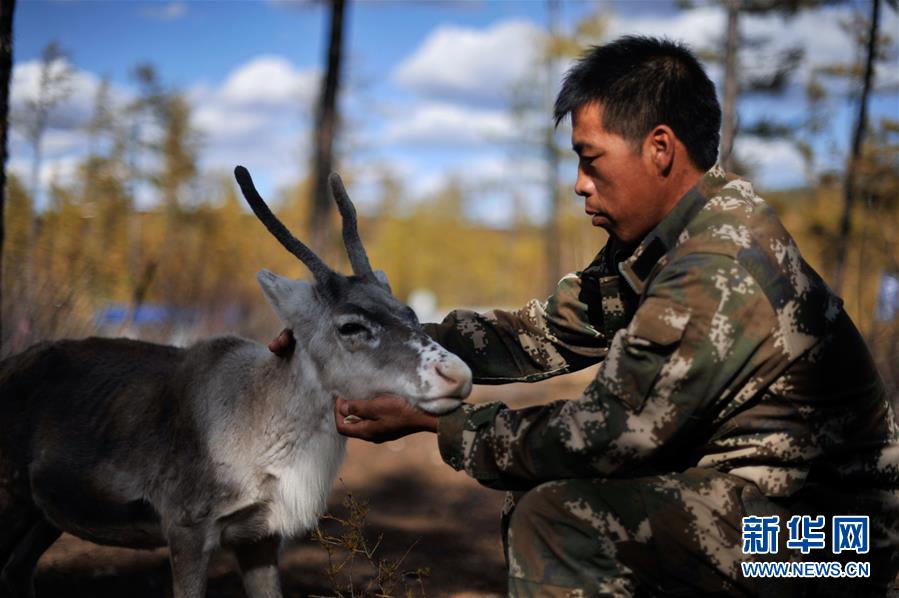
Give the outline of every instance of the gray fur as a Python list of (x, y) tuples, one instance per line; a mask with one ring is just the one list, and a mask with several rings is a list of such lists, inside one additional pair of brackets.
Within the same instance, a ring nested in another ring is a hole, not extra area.
[(471, 391), (471, 373), (462, 361), (435, 344), (423, 333), (414, 313), (390, 294), (388, 286), (372, 274), (348, 277), (330, 271), (316, 285), (280, 277), (263, 269), (257, 277), (267, 299), (298, 340), (289, 358), (274, 356), (262, 345), (234, 336), (211, 338), (184, 349), (129, 340), (96, 338), (41, 343), (0, 363), (0, 596), (33, 596), (32, 574), (39, 557), (63, 531), (102, 544), (141, 548), (169, 545), (175, 598), (203, 596), (210, 553), (219, 545), (235, 549), (249, 596), (280, 596), (277, 572), (277, 550), (282, 538), (302, 533), (316, 524), (344, 452), (345, 439), (337, 433), (333, 420), (334, 398), (367, 399), (382, 393), (396, 394), (431, 413), (453, 409)]

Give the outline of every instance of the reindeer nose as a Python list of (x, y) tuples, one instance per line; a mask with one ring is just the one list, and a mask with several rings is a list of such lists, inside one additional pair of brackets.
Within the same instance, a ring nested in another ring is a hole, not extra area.
[(447, 371), (448, 369), (445, 365), (441, 364), (436, 364), (436, 370), (439, 376), (445, 380), (450, 383), (456, 383), (459, 381), (452, 375), (456, 373), (451, 370)]
[(461, 398), (466, 398), (471, 391), (471, 372), (467, 365), (458, 357), (452, 356), (455, 359), (444, 360), (436, 364), (435, 369), (438, 375), (449, 384), (452, 388), (449, 394)]

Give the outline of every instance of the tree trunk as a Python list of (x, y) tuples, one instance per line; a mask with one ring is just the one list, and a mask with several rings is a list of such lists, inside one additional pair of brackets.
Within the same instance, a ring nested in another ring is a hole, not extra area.
[(880, 9), (880, 0), (873, 0), (867, 46), (867, 50), (862, 92), (859, 101), (859, 109), (852, 140), (851, 152), (847, 162), (846, 173), (844, 181), (844, 204), (836, 246), (835, 269), (833, 283), (833, 289), (836, 294), (840, 294), (844, 281), (846, 256), (851, 226), (851, 213), (855, 200), (856, 190), (855, 177), (867, 129), (867, 115), (868, 101), (874, 77), (874, 69), (876, 57), (877, 33), (879, 25)]
[[(555, 139), (555, 128), (551, 123), (546, 126), (544, 149), (547, 168), (547, 186), (546, 190), (549, 201), (549, 209), (545, 232), (546, 254), (546, 288), (548, 293), (553, 293), (562, 274), (562, 268), (560, 256), (561, 243), (559, 207), (559, 149)], [(547, 114), (552, 114), (553, 92), (556, 82), (555, 56), (554, 41), (558, 36), (559, 4), (558, 0), (547, 0), (547, 29), (548, 41), (545, 58), (547, 101)]]
[(737, 55), (739, 40), (738, 19), (740, 4), (740, 0), (727, 0), (727, 30), (725, 42), (724, 65), (724, 94), (722, 112), (722, 131), (720, 164), (727, 171), (733, 171), (733, 148), (737, 125), (737, 115), (736, 106), (738, 95), (739, 80)]
[(6, 175), (6, 165), (8, 154), (7, 146), (9, 90), (13, 61), (13, 17), (15, 6), (15, 0), (0, 0), (0, 354), (2, 354), (3, 332), (3, 325), (2, 264), (4, 238)]
[(333, 168), (333, 148), (337, 124), (337, 99), (339, 87), (342, 52), (342, 43), (345, 0), (329, 0), (331, 11), (330, 31), (326, 72), (324, 77), (317, 110), (313, 143), (314, 159), (314, 183), (312, 189), (311, 247), (314, 251), (321, 252), (326, 250), (330, 235), (329, 216), (332, 202), (330, 198), (327, 180)]

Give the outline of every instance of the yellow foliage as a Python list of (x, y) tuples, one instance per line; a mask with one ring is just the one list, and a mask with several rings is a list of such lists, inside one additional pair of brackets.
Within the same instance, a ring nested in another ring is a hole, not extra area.
[[(271, 237), (245, 206), (230, 176), (222, 175), (207, 201), (171, 212), (171, 206), (136, 213), (119, 183), (99, 170), (89, 194), (83, 189), (51, 188), (51, 205), (35, 219), (27, 194), (15, 178), (9, 179), (3, 285), (4, 352), (19, 350), (38, 339), (94, 333), (94, 313), (111, 302), (132, 307), (141, 302), (186, 309), (193, 316), (177, 326), (190, 328), (187, 338), (231, 331), (265, 340), (273, 336), (280, 326), (258, 288), (254, 275), (261, 267), (292, 277), (307, 277), (306, 269)], [(546, 247), (543, 229), (510, 213), (509, 229), (490, 229), (464, 218), (466, 194), (458, 184), (451, 184), (428, 200), (407, 206), (400, 186), (385, 179), (379, 214), (360, 216), (360, 230), (374, 267), (386, 271), (395, 294), (404, 301), (417, 289), (430, 289), (444, 308), (468, 306), (519, 307), (530, 298), (545, 298)], [(856, 206), (844, 295), (846, 307), (888, 372), (892, 372), (890, 347), (895, 346), (894, 324), (875, 323), (873, 317), (881, 272), (899, 265), (899, 248), (893, 235), (899, 226), (899, 201)], [(833, 270), (834, 246), (842, 201), (841, 188), (833, 185), (807, 190), (766, 194), (812, 266), (828, 281)], [(605, 243), (605, 234), (591, 226), (574, 200), (560, 209), (561, 257), (568, 270), (582, 269)], [(274, 209), (301, 239), (308, 238), (306, 194), (304, 181), (271, 202)], [(148, 339), (170, 341), (175, 329), (142, 328), (136, 332)], [(336, 246), (328, 263), (341, 271), (348, 269), (342, 248)], [(103, 334), (123, 334), (128, 329), (101, 329)]]

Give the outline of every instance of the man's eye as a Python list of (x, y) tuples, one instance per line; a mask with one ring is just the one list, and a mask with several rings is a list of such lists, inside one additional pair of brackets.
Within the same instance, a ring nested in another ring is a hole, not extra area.
[(341, 325), (339, 328), (339, 333), (344, 336), (350, 336), (360, 334), (370, 334), (368, 329), (363, 325), (355, 322), (352, 322)]

